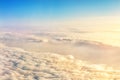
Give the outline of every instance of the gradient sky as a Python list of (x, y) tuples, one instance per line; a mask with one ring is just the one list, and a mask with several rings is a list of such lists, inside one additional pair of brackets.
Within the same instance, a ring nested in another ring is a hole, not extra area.
[[(63, 21), (67, 20), (68, 21), (61, 24), (66, 24), (70, 22), (71, 20), (75, 22), (78, 21), (79, 24), (79, 19), (81, 20), (89, 17), (93, 19), (97, 17), (107, 17), (109, 20), (108, 16), (112, 16), (111, 20), (112, 19), (114, 15), (117, 18), (119, 16), (120, 10), (120, 0), (0, 0), (0, 22), (1, 24), (12, 23), (10, 24), (14, 23), (18, 24), (21, 21), (26, 21), (26, 24), (30, 19), (33, 23), (34, 24), (32, 25), (37, 24), (33, 22), (38, 22), (43, 21), (43, 25), (47, 22), (49, 22), (54, 21), (53, 25), (54, 23), (55, 25), (56, 21)], [(50, 24), (46, 23), (48, 24), (47, 26)], [(83, 23), (85, 23), (84, 21)]]

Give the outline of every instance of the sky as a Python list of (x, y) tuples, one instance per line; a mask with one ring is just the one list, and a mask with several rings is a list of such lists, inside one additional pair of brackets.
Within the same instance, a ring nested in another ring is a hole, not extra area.
[[(17, 26), (17, 25), (21, 26), (25, 25), (32, 26), (59, 26), (57, 25), (64, 26), (88, 26), (91, 25), (91, 27), (94, 23), (98, 25), (99, 24), (103, 23), (105, 21), (107, 23), (104, 23), (106, 25), (112, 22), (113, 24), (111, 25), (119, 25), (120, 17), (120, 0), (0, 0), (0, 25), (3, 26), (9, 26), (9, 25), (13, 26)], [(87, 22), (87, 25), (86, 24)]]

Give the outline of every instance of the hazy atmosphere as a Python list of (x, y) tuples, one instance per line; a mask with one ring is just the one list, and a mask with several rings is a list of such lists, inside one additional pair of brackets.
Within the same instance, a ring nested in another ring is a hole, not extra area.
[(0, 0), (0, 80), (120, 80), (120, 22), (120, 0)]

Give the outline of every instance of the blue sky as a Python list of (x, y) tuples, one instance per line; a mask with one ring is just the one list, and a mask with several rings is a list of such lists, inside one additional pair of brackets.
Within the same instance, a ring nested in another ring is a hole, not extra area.
[(105, 16), (103, 15), (108, 15), (112, 13), (112, 12), (116, 10), (120, 10), (120, 0), (0, 0), (0, 14), (3, 19), (8, 18), (18, 18), (16, 19), (23, 18), (29, 18), (27, 17), (36, 18), (43, 18), (41, 19), (50, 18), (56, 18), (60, 19), (58, 18), (63, 18), (79, 16), (79, 17), (84, 16), (91, 16), (95, 15), (97, 16), (101, 15)]
[(22, 20), (27, 19), (40, 20), (62, 20), (66, 19), (81, 18), (87, 17), (102, 16), (112, 16), (116, 14), (114, 13), (119, 13), (120, 7), (120, 0), (0, 0), (0, 21), (4, 21), (4, 22), (12, 20)]

